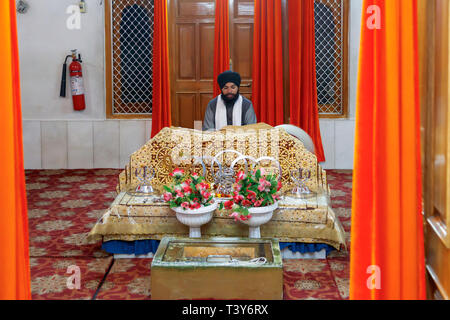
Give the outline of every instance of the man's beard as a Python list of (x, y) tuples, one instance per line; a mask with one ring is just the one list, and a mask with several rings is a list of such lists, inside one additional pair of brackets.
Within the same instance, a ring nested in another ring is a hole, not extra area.
[(238, 100), (239, 94), (239, 89), (238, 92), (236, 94), (224, 95), (222, 92), (221, 96), (223, 100), (227, 103), (232, 103), (236, 102), (237, 98)]

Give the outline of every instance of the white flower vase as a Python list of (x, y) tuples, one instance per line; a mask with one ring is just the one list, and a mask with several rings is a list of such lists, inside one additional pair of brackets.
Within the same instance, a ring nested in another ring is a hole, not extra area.
[(260, 207), (255, 207), (249, 208), (249, 213), (252, 217), (248, 220), (243, 221), (239, 220), (243, 223), (249, 226), (249, 238), (260, 238), (260, 226), (270, 221), (273, 215), (273, 211), (278, 208), (278, 202), (276, 202), (270, 206)]
[(200, 227), (208, 222), (212, 219), (213, 213), (217, 208), (217, 203), (214, 203), (208, 206), (203, 206), (198, 209), (186, 209), (186, 210), (181, 207), (172, 208), (172, 210), (176, 212), (176, 216), (178, 220), (183, 224), (189, 226), (189, 238), (201, 238), (201, 231)]

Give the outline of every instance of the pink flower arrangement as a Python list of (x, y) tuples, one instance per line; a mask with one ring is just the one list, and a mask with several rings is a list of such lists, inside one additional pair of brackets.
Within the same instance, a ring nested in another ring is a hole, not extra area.
[(198, 174), (194, 173), (188, 177), (185, 176), (184, 170), (177, 168), (169, 175), (173, 177), (173, 182), (171, 186), (164, 186), (165, 193), (163, 195), (164, 202), (168, 202), (171, 208), (177, 207), (181, 207), (185, 210), (192, 210), (201, 208), (203, 206), (210, 206), (213, 202), (213, 197), (210, 191), (210, 184), (203, 182), (204, 178)]
[(166, 192), (168, 193), (164, 193), (163, 197), (165, 199), (163, 200), (167, 202), (173, 199), (173, 197), (172, 193)]
[(170, 172), (170, 176), (174, 177), (175, 178), (181, 178), (184, 174), (184, 170), (177, 168), (171, 173)]
[(250, 219), (249, 208), (256, 207), (262, 207), (274, 204), (280, 197), (277, 193), (282, 187), (275, 174), (267, 174), (262, 168), (253, 172), (253, 174), (245, 174), (242, 170), (236, 174), (236, 182), (233, 188), (234, 191), (232, 200), (220, 203), (220, 210), (224, 209), (234, 211), (229, 215), (236, 220), (234, 221), (240, 220), (244, 221)]
[(233, 208), (234, 202), (230, 200), (225, 202), (223, 203), (225, 204), (223, 204), (225, 208), (225, 209), (230, 210)]
[(238, 221), (239, 220), (240, 214), (237, 212), (232, 212), (229, 216), (234, 218), (235, 221)]
[(196, 189), (201, 192), (202, 191), (204, 191), (208, 189), (209, 188), (209, 184), (202, 182), (196, 185)]
[(267, 192), (270, 191), (271, 183), (268, 181), (263, 177), (259, 179), (259, 181), (258, 190), (262, 192), (263, 191)]
[(246, 178), (246, 176), (244, 172), (242, 171), (241, 171), (237, 173), (237, 180), (239, 181), (245, 178)]

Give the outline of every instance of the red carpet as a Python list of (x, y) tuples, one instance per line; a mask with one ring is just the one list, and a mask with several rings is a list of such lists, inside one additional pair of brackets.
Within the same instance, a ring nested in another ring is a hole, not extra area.
[(150, 266), (153, 259), (116, 259), (113, 266), (98, 294), (96, 299), (103, 300), (145, 300), (151, 298), (150, 277)]
[[(113, 200), (120, 170), (110, 169), (84, 169), (82, 170), (26, 170), (28, 204), (32, 290), (32, 299), (44, 299), (67, 300), (71, 299), (138, 300), (151, 299), (150, 276), (151, 259), (125, 259), (113, 260), (111, 255), (101, 250), (101, 243), (87, 244), (84, 238)], [(294, 299), (348, 299), (349, 291), (349, 257), (347, 252), (332, 252), (326, 260), (284, 260), (284, 298), (289, 300)], [(351, 216), (351, 202), (352, 172), (348, 170), (327, 170), (328, 180), (332, 191), (331, 198), (333, 207), (343, 225), (349, 240)], [(66, 282), (72, 274), (67, 272), (68, 266), (78, 266), (80, 271), (80, 289), (69, 289)]]
[[(30, 258), (32, 298), (34, 300), (69, 300), (73, 299), (82, 300), (90, 300), (95, 293), (102, 279), (113, 259), (111, 256), (104, 258)], [(80, 278), (80, 288), (69, 289), (67, 282), (75, 284), (75, 281), (69, 278), (76, 273), (68, 268), (71, 266), (78, 267)]]

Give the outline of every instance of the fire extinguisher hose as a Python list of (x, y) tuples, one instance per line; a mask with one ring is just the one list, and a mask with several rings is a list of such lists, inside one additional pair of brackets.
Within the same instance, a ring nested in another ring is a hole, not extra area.
[(67, 55), (64, 62), (62, 69), (62, 73), (60, 91), (60, 97), (66, 97), (66, 79), (67, 61), (68, 57), (71, 57), (71, 55)]

